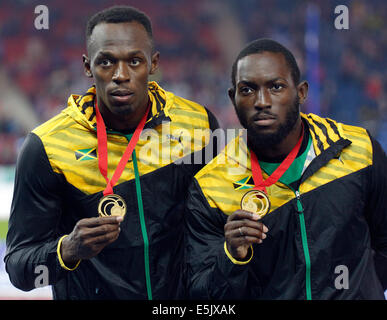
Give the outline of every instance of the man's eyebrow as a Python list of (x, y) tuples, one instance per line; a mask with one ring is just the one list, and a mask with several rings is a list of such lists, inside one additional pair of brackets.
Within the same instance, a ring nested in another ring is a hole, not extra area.
[(242, 80), (238, 81), (237, 85), (240, 86), (242, 85), (247, 86), (254, 88), (258, 87), (256, 86), (258, 85), (254, 82), (246, 80)]
[[(110, 51), (99, 51), (96, 56), (97, 57), (103, 57), (112, 58), (116, 58), (114, 54)], [(127, 56), (130, 57), (134, 56), (139, 54), (144, 55), (144, 52), (140, 50), (133, 50), (135, 51), (131, 51), (127, 52)]]
[(267, 80), (266, 82), (269, 83), (276, 82), (274, 81), (282, 80), (286, 82), (288, 81), (284, 78), (282, 77), (275, 77), (275, 78)]
[(105, 51), (101, 51), (97, 53), (96, 57), (101, 57), (114, 58), (114, 56), (111, 52)]
[[(247, 80), (241, 80), (236, 84), (241, 85), (245, 85), (250, 87), (255, 88), (258, 86), (256, 82)], [(266, 85), (267, 84), (273, 83), (279, 80), (285, 81), (286, 83), (288, 82), (285, 78), (281, 77), (276, 77), (274, 78), (270, 78), (266, 80), (265, 81)]]

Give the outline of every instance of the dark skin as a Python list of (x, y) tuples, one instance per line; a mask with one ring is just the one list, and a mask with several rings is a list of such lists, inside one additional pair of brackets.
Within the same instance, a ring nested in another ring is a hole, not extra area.
[(153, 53), (152, 43), (144, 27), (135, 21), (127, 23), (101, 23), (95, 27), (88, 43), (88, 51), (89, 57), (83, 55), (84, 66), (86, 75), (94, 78), (95, 82), (99, 109), (108, 128), (123, 131), (134, 129), (140, 121), (146, 110), (148, 102), (148, 85), (149, 75), (154, 74), (158, 68), (159, 60), (159, 52)]
[[(88, 42), (88, 56), (83, 55), (83, 61), (86, 76), (94, 78), (99, 109), (104, 120), (106, 127), (117, 131), (128, 132), (135, 129), (146, 111), (148, 104), (148, 85), (149, 75), (154, 74), (158, 68), (159, 58), (159, 52), (154, 52), (151, 39), (142, 24), (135, 22), (127, 23), (102, 23), (95, 26)], [(66, 266), (73, 267), (80, 259), (89, 259), (97, 255), (108, 245), (117, 240), (120, 232), (120, 224), (124, 217), (100, 217), (80, 219), (69, 236), (63, 239), (61, 246), (61, 256)]]
[[(289, 66), (281, 53), (263, 52), (262, 53), (249, 55), (238, 61), (236, 79), (236, 88), (229, 89), (229, 96), (236, 110), (245, 117), (248, 124), (247, 130), (256, 134), (264, 134), (276, 132), (280, 123), (286, 122), (286, 114), (293, 105), (298, 95), (300, 104), (304, 103), (307, 97), (308, 87), (307, 82), (303, 81), (298, 84), (294, 83)], [(267, 236), (268, 229), (259, 219), (258, 215), (242, 210), (237, 210), (229, 216), (224, 228), (227, 248), (231, 255), (238, 260), (243, 260), (247, 258), (249, 247), (254, 243), (261, 243)], [(294, 148), (301, 134), (302, 124), (300, 114), (294, 126), (287, 136), (282, 139), (278, 144), (254, 150), (258, 157), (263, 156), (267, 158), (277, 158), (285, 156)], [(262, 116), (263, 113), (271, 116)]]

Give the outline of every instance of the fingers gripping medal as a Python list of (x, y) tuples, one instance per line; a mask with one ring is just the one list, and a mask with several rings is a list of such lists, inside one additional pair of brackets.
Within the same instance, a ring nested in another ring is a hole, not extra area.
[(248, 192), (242, 197), (241, 202), (241, 209), (247, 211), (252, 212), (258, 214), (261, 218), (265, 215), (270, 211), (271, 204), (265, 188), (277, 182), (290, 166), (296, 157), (300, 149), (304, 133), (304, 129), (302, 124), (301, 134), (297, 143), (285, 159), (271, 175), (265, 180), (263, 180), (261, 169), (257, 158), (254, 152), (250, 149), (251, 159), (251, 167), (253, 179), (255, 186), (252, 190)]
[(112, 216), (124, 216), (126, 213), (127, 207), (124, 199), (120, 196), (113, 193), (113, 187), (121, 175), (124, 169), (126, 164), (131, 156), (146, 122), (147, 117), (150, 109), (149, 105), (143, 117), (137, 127), (111, 179), (107, 178), (107, 170), (108, 166), (107, 155), (107, 137), (105, 125), (96, 102), (95, 107), (97, 126), (98, 154), (98, 163), (101, 174), (103, 175), (107, 183), (107, 185), (103, 193), (104, 196), (100, 199), (98, 207), (98, 213), (101, 217)]

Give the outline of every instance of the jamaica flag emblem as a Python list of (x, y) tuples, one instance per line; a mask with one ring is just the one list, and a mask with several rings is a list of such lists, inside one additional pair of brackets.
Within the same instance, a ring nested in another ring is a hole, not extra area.
[(238, 181), (233, 183), (234, 189), (237, 190), (251, 189), (252, 188), (255, 186), (253, 181), (252, 176), (248, 176)]
[(96, 148), (90, 148), (88, 149), (80, 149), (75, 151), (75, 154), (76, 160), (80, 161), (91, 160), (97, 159)]

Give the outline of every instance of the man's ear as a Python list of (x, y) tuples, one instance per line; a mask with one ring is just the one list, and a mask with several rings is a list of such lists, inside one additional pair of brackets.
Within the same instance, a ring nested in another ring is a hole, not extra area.
[(307, 81), (303, 81), (299, 83), (297, 87), (297, 92), (299, 99), (300, 104), (303, 104), (306, 100), (307, 99), (308, 91), (309, 86)]
[(152, 53), (151, 68), (149, 74), (155, 74), (159, 66), (159, 60), (160, 54), (158, 51), (153, 54)]
[(84, 54), (83, 53), (82, 60), (83, 58), (84, 71), (86, 76), (90, 78), (94, 77), (93, 76), (92, 71), (91, 73), (90, 59)]
[(235, 88), (233, 87), (228, 89), (228, 94), (230, 99), (234, 106), (235, 106)]

